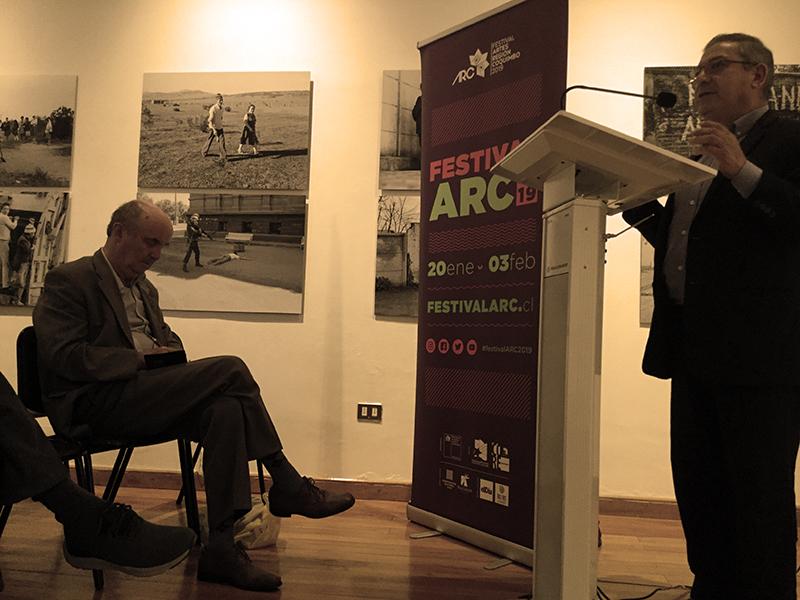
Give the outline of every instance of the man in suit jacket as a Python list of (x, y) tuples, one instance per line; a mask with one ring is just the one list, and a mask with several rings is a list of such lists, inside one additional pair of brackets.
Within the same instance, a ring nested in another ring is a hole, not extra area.
[(344, 511), (355, 503), (351, 494), (331, 494), (316, 487), (311, 479), (301, 477), (284, 456), (278, 435), (261, 398), (259, 388), (243, 361), (233, 356), (215, 357), (147, 370), (145, 356), (181, 348), (181, 342), (165, 322), (158, 301), (158, 292), (144, 275), (173, 237), (171, 219), (151, 203), (133, 200), (119, 207), (110, 218), (105, 245), (93, 255), (65, 264), (49, 272), (32, 317), (37, 335), (45, 407), (57, 431), (76, 437), (90, 432), (96, 436), (131, 439), (168, 434), (186, 435), (203, 444), (205, 454), (203, 463), (210, 530), (209, 542), (201, 554), (197, 578), (253, 590), (270, 591), (280, 587), (281, 578), (256, 568), (233, 543), (233, 523), (250, 509), (250, 486), (248, 460), (262, 459), (273, 480), (269, 498), (271, 512), (279, 517), (297, 514), (318, 518)]
[(671, 380), (671, 456), (676, 496), (686, 538), (689, 564), (695, 576), (692, 597), (697, 600), (725, 598), (782, 600), (795, 597), (795, 553), (796, 535), (794, 473), (800, 427), (800, 122), (782, 119), (767, 108), (774, 67), (771, 52), (756, 38), (743, 34), (722, 34), (709, 41), (691, 82), (702, 123), (690, 137), (703, 162), (719, 169), (713, 181), (672, 194), (664, 207), (655, 201), (625, 212), (624, 218), (637, 226), (656, 251), (653, 287), (655, 306), (643, 363), (645, 373)]

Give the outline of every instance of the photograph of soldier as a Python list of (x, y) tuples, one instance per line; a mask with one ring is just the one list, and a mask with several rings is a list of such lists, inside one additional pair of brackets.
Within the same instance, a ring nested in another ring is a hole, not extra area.
[(206, 233), (199, 224), (200, 214), (194, 213), (186, 223), (186, 231), (185, 235), (187, 244), (187, 249), (183, 261), (183, 272), (189, 272), (188, 265), (191, 255), (194, 254), (195, 258), (195, 266), (199, 268), (204, 267), (200, 260), (200, 256), (199, 239), (203, 236), (212, 241), (214, 239)]
[(227, 312), (302, 314), (305, 270), (306, 196), (280, 194), (162, 193), (140, 192), (139, 199), (152, 201), (168, 215), (173, 223), (173, 243), (163, 249), (159, 260), (148, 273), (148, 277), (159, 288), (161, 308), (174, 310)]

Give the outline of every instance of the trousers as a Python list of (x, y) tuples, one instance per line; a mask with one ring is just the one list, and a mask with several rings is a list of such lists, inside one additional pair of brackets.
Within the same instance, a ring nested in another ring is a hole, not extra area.
[(236, 356), (222, 356), (193, 361), (183, 364), (138, 372), (137, 376), (129, 380), (94, 384), (76, 403), (75, 420), (89, 425), (93, 435), (113, 439), (131, 440), (164, 435), (186, 436), (204, 446), (203, 470), (210, 529), (217, 528), (232, 518), (237, 518), (251, 509), (248, 461), (267, 457), (283, 449), (278, 434), (262, 400), (259, 387), (244, 362)]

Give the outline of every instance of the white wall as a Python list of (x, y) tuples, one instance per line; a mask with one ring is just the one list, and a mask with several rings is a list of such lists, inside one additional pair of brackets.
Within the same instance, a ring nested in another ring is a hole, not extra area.
[[(503, 3), (490, 0), (235, 0), (222, 3), (205, 1), (103, 0), (0, 1), (5, 26), (0, 45), (4, 73), (76, 73), (79, 77), (72, 192), (74, 200), (69, 245), (70, 259), (90, 253), (101, 244), (106, 221), (113, 208), (136, 194), (140, 99), (143, 72), (309, 70), (314, 84), (305, 314), (301, 323), (257, 317), (230, 319), (176, 315), (167, 317), (189, 348), (190, 358), (229, 353), (243, 356), (259, 382), (290, 458), (309, 476), (408, 482), (411, 476), (416, 325), (375, 320), (372, 315), (375, 260), (375, 211), (380, 133), (381, 71), (420, 67), (415, 43)], [(800, 62), (800, 49), (793, 24), (800, 22), (800, 5), (793, 1), (771, 2), (772, 9), (755, 11), (751, 2), (713, 0), (707, 3), (578, 0), (571, 3), (568, 82), (640, 91), (644, 66), (693, 64), (706, 40), (720, 31), (743, 30), (763, 37), (780, 62)], [(638, 327), (638, 238), (630, 234), (609, 243), (606, 283), (601, 484), (601, 495), (652, 498), (672, 498), (668, 459), (668, 386), (640, 374), (639, 365), (646, 332)], [(568, 109), (633, 135), (641, 136), (641, 102), (577, 91), (570, 94)], [(0, 355), (0, 369), (14, 383), (13, 339), (31, 317), (2, 312), (0, 335), (7, 340)], [(132, 469), (178, 470), (174, 446), (137, 450)], [(356, 423), (354, 407), (359, 400), (384, 403), (384, 419), (381, 425)], [(621, 219), (611, 218), (609, 231), (622, 228)]]

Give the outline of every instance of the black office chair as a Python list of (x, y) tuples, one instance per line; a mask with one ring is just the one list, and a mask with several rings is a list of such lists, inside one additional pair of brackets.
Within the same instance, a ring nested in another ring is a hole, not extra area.
[[(77, 483), (94, 495), (93, 469), (91, 456), (96, 453), (119, 450), (102, 497), (109, 502), (114, 502), (126, 469), (135, 447), (152, 445), (175, 440), (174, 436), (133, 440), (119, 440), (93, 439), (71, 440), (57, 434), (49, 437), (61, 459), (67, 464), (74, 460)], [(34, 417), (44, 416), (38, 368), (37, 342), (34, 327), (28, 326), (21, 331), (17, 339), (17, 368), (18, 394), (22, 402)], [(187, 500), (186, 505), (187, 525), (200, 537), (200, 527), (190, 442), (188, 438), (177, 438), (182, 479)], [(6, 505), (0, 512), (0, 535), (10, 512), (12, 505)], [(93, 573), (95, 587), (98, 591), (103, 588), (103, 572), (96, 569)]]

